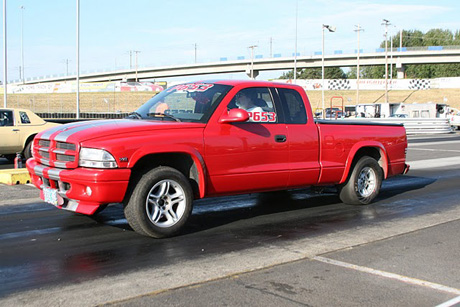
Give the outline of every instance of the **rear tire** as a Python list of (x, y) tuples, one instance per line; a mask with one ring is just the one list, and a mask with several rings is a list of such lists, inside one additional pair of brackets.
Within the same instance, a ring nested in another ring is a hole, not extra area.
[(147, 236), (158, 238), (170, 237), (178, 233), (185, 224), (191, 213), (192, 209), (193, 195), (191, 186), (187, 178), (180, 172), (174, 168), (159, 166), (142, 175), (133, 190), (125, 206), (124, 210), (125, 216), (130, 226), (138, 233)]
[(383, 178), (383, 171), (375, 159), (365, 155), (364, 157), (360, 158), (354, 167), (351, 174), (348, 178), (345, 184), (339, 187), (339, 196), (342, 201), (347, 204), (358, 205), (368, 205), (379, 193)]

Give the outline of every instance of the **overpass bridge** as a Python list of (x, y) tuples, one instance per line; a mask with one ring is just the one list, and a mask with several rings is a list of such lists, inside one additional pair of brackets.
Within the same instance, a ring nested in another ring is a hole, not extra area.
[[(294, 57), (287, 57), (259, 58), (253, 60), (249, 59), (230, 61), (224, 61), (183, 65), (166, 66), (99, 72), (94, 72), (80, 75), (80, 82), (97, 82), (125, 80), (129, 81), (149, 79), (225, 73), (250, 73), (251, 61), (256, 76), (261, 71), (294, 69)], [(370, 53), (360, 53), (359, 65), (363, 66), (384, 65), (386, 61), (390, 64), (395, 64), (398, 72), (398, 78), (404, 78), (404, 65), (417, 64), (437, 64), (460, 63), (460, 46), (448, 46), (451, 48), (437, 46), (428, 47), (424, 50), (408, 50), (412, 48), (404, 48), (400, 51), (387, 52), (387, 61), (383, 49)], [(357, 67), (357, 53), (343, 54), (324, 55), (324, 67)], [(322, 68), (322, 57), (321, 53), (310, 56), (297, 56), (296, 61), (297, 69), (308, 68)], [(37, 78), (25, 81), (26, 84), (73, 81), (77, 76), (54, 76), (43, 78)]]

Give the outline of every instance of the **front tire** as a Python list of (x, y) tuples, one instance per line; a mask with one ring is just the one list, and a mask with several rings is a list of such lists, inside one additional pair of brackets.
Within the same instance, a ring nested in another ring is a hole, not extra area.
[(380, 166), (375, 159), (365, 155), (364, 157), (360, 158), (354, 167), (352, 172), (345, 184), (339, 187), (339, 196), (342, 201), (347, 204), (358, 205), (368, 205), (379, 193), (383, 178), (383, 172)]
[(23, 151), (22, 157), (23, 156), (25, 160), (27, 160), (32, 157), (32, 151), (31, 147), (32, 145), (33, 139), (29, 141), (26, 145)]
[(158, 238), (170, 237), (178, 233), (185, 224), (191, 213), (192, 209), (193, 195), (191, 186), (187, 178), (180, 172), (173, 168), (160, 166), (142, 175), (133, 190), (125, 206), (124, 210), (125, 216), (130, 226), (138, 233), (147, 236)]

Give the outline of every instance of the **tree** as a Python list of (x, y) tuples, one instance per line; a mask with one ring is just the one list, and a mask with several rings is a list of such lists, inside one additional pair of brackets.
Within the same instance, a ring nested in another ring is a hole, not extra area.
[[(306, 69), (297, 70), (297, 79), (322, 79), (322, 68), (304, 68)], [(346, 79), (347, 77), (343, 70), (338, 67), (325, 67), (325, 79)], [(294, 74), (292, 70), (282, 74), (279, 79), (293, 79)]]
[[(402, 44), (403, 48), (418, 47), (460, 45), (460, 30), (453, 32), (449, 30), (437, 29), (432, 29), (424, 33), (419, 30), (402, 30)], [(460, 76), (460, 64), (420, 64), (416, 65), (404, 65), (406, 76), (409, 78), (428, 78), (451, 77)], [(385, 77), (385, 68), (382, 64), (378, 66), (365, 66), (360, 68), (361, 72), (360, 77), (368, 79), (381, 79)], [(356, 78), (356, 68), (353, 68), (346, 74), (338, 67), (325, 68), (325, 79)], [(302, 79), (321, 79), (321, 68), (312, 68), (310, 69), (297, 70), (297, 78)], [(400, 40), (400, 32), (393, 36), (393, 48), (399, 48)], [(280, 78), (289, 79), (293, 79), (293, 70), (284, 74)], [(395, 67), (393, 67), (393, 77), (397, 78), (397, 72)], [(382, 41), (379, 47), (384, 49), (385, 45), (385, 41)], [(391, 72), (390, 65), (387, 70)], [(387, 47), (390, 48), (389, 44)]]
[[(460, 45), (460, 30), (453, 33), (449, 30), (436, 29), (432, 29), (425, 33), (418, 30), (403, 30), (403, 34), (402, 47), (416, 47), (441, 46)], [(421, 64), (417, 65), (404, 65), (406, 76), (409, 78), (427, 78), (450, 77), (460, 76), (460, 64)], [(369, 78), (378, 79), (384, 77), (384, 66), (368, 66), (363, 68), (361, 76), (364, 78)], [(394, 45), (399, 46), (400, 38), (400, 32), (393, 37)], [(385, 40), (380, 44), (380, 48), (385, 48)], [(396, 69), (393, 69), (393, 77), (396, 77)]]

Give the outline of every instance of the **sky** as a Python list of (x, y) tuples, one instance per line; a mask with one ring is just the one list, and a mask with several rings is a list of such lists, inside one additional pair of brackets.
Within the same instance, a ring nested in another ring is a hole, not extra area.
[[(389, 35), (396, 35), (400, 29), (428, 31), (435, 28), (448, 29), (454, 32), (460, 29), (460, 0), (424, 1), (387, 0), (381, 1), (322, 0), (172, 0), (168, 1), (140, 0), (80, 0), (80, 73), (95, 71), (126, 69), (135, 66), (137, 53), (138, 68), (196, 63), (214, 62), (226, 57), (229, 61), (243, 56), (248, 60), (251, 56), (250, 46), (257, 45), (253, 54), (267, 58), (274, 54), (292, 57), (297, 41), (297, 51), (301, 56), (314, 54), (322, 49), (322, 24), (336, 26), (336, 33), (325, 32), (325, 54), (332, 54), (336, 49), (351, 54), (357, 47), (357, 34), (355, 25), (359, 25), (365, 30), (360, 33), (360, 48), (365, 52), (373, 52), (384, 39), (383, 19), (390, 20)], [(25, 78), (49, 75), (72, 74), (76, 72), (76, 32), (77, 25), (76, 0), (7, 0), (7, 23), (8, 81), (18, 80), (21, 63), (21, 40), (23, 45)], [(261, 72), (258, 78), (262, 80), (279, 76), (283, 72)], [(234, 79), (248, 78), (244, 73), (225, 76)], [(3, 59), (0, 68), (2, 83), (4, 67)], [(1, 38), (3, 43), (3, 20)]]

